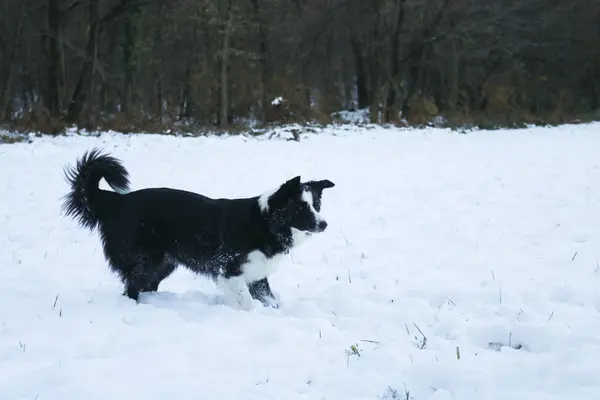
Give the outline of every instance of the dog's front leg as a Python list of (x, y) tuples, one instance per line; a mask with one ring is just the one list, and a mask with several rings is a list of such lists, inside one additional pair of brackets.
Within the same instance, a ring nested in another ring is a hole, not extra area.
[(248, 284), (249, 291), (252, 297), (253, 298), (262, 302), (263, 305), (275, 308), (279, 308), (279, 305), (273, 294), (269, 283), (266, 277), (262, 279)]
[(217, 283), (222, 289), (228, 302), (239, 305), (242, 309), (247, 311), (253, 309), (253, 299), (246, 284), (245, 280), (242, 275), (225, 278), (227, 277), (219, 276), (217, 279)]

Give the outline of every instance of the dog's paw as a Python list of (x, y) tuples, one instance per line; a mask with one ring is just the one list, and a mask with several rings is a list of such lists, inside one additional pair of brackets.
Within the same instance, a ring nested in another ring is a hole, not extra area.
[(279, 303), (275, 298), (269, 297), (264, 297), (266, 298), (262, 298), (261, 301), (264, 306), (265, 307), (269, 308), (278, 309), (280, 308), (280, 304)]

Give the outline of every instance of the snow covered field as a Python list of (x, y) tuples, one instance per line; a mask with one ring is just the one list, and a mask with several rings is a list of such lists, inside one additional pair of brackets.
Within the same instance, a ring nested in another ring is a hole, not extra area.
[[(600, 399), (600, 124), (507, 131), (480, 131), (463, 135), (443, 130), (327, 129), (295, 141), (243, 137), (183, 138), (155, 135), (39, 138), (27, 143), (0, 146), (0, 400), (219, 399), (326, 399), (549, 400)], [(97, 237), (60, 214), (61, 197), (68, 191), (61, 168), (97, 144), (123, 160), (130, 173), (133, 189), (154, 186), (178, 187), (216, 197), (251, 196), (267, 190), (300, 173), (304, 179), (331, 179), (337, 186), (324, 192), (322, 213), (329, 221), (329, 230), (313, 238), (291, 254), (270, 281), (282, 307), (244, 312), (221, 305), (221, 294), (212, 283), (181, 269), (165, 281), (155, 295), (142, 295), (141, 305), (121, 296), (122, 284), (108, 271)]]

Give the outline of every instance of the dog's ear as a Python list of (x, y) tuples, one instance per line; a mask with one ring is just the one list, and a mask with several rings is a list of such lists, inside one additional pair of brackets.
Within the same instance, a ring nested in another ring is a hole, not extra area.
[(326, 180), (321, 180), (316, 182), (322, 189), (331, 188), (335, 186), (335, 184), (329, 180), (325, 179)]
[(271, 195), (269, 199), (269, 203), (281, 206), (287, 203), (290, 199), (300, 195), (302, 190), (301, 177), (297, 176), (289, 180), (284, 183), (278, 188), (276, 192)]
[(335, 184), (329, 180), (320, 180), (318, 181), (310, 181), (304, 184), (308, 187), (308, 188), (315, 191), (320, 194), (323, 190), (327, 188), (331, 188), (335, 186)]
[(295, 187), (299, 188), (300, 186), (301, 180), (301, 176), (297, 176), (293, 178), (284, 183), (282, 186), (287, 187)]
[(301, 192), (301, 176), (297, 176), (287, 181), (282, 185), (278, 191), (281, 195), (290, 197)]

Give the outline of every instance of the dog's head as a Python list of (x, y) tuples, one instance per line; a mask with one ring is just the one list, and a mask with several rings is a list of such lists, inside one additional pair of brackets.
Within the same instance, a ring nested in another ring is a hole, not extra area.
[(259, 197), (259, 205), (262, 211), (267, 217), (274, 230), (289, 229), (294, 229), (308, 234), (322, 232), (327, 228), (327, 222), (323, 219), (319, 213), (321, 209), (321, 199), (323, 190), (335, 186), (330, 180), (310, 181), (302, 183), (299, 175), (281, 185), (277, 190), (266, 193)]

